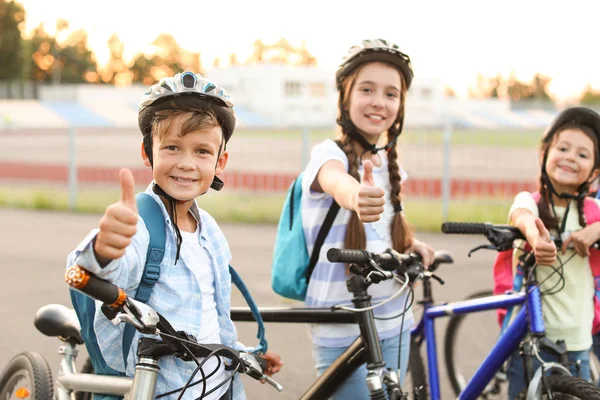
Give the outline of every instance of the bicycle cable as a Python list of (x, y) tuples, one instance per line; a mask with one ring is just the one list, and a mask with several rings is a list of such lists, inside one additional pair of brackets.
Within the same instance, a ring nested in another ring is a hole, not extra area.
[(409, 281), (408, 274), (404, 273), (405, 280), (404, 282), (396, 276), (393, 278), (402, 285), (400, 289), (394, 294), (388, 298), (376, 304), (369, 307), (361, 308), (355, 308), (351, 307), (343, 306), (344, 303), (332, 306), (331, 309), (334, 310), (339, 309), (347, 311), (356, 312), (362, 312), (372, 310), (381, 306), (400, 296), (404, 290), (408, 287)]
[[(202, 347), (202, 345), (161, 331), (160, 334), (179, 341), (186, 350), (193, 358), (193, 360), (197, 365), (196, 369), (183, 387), (162, 394), (156, 397), (157, 399), (179, 392), (181, 392), (178, 400), (182, 398), (183, 395), (188, 388), (196, 385), (202, 382), (203, 386), (202, 395), (197, 399), (201, 399), (209, 395), (218, 389), (232, 379), (234, 375), (239, 369), (242, 361), (232, 353), (231, 358), (236, 360), (238, 364), (229, 377), (224, 380), (218, 385), (213, 388), (208, 392), (206, 392), (206, 380), (215, 374), (218, 370), (220, 368), (221, 360), (217, 353), (222, 350), (228, 350), (224, 347), (218, 348), (214, 350), (200, 362), (199, 362), (197, 358), (185, 344), (188, 344), (194, 346)], [(216, 356), (218, 361), (217, 367), (209, 375), (205, 375), (202, 367), (207, 360), (213, 356)], [(190, 385), (191, 381), (198, 372), (201, 372), (202, 379), (199, 380)]]
[[(413, 304), (414, 300), (414, 291), (412, 287), (413, 286), (409, 286), (409, 294), (405, 302), (405, 306), (402, 312), (393, 316), (389, 317), (375, 317), (374, 315), (374, 319), (379, 320), (391, 320), (405, 315), (406, 311), (408, 311)], [(406, 303), (407, 299), (408, 300), (409, 296), (411, 300), (407, 307)]]
[[(399, 382), (401, 382), (401, 362), (402, 340), (403, 329), (405, 318), (405, 314), (407, 310), (411, 307), (414, 300), (414, 291), (411, 284), (409, 294), (405, 299), (404, 310), (401, 315), (400, 334), (399, 346), (398, 351), (398, 362), (397, 366), (398, 366), (397, 370), (398, 378)], [(409, 297), (411, 298), (410, 304), (407, 305)]]

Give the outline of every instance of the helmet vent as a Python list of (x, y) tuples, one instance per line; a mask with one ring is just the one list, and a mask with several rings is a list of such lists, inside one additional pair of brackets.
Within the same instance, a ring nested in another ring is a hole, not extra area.
[(184, 86), (184, 87), (192, 89), (196, 86), (196, 78), (194, 74), (190, 72), (185, 72), (187, 73), (182, 74), (181, 79)]

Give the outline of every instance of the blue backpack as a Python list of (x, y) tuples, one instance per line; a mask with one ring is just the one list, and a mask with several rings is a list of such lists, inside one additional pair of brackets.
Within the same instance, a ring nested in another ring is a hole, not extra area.
[[(146, 262), (139, 286), (134, 297), (135, 300), (145, 303), (149, 301), (153, 288), (160, 276), (160, 265), (164, 256), (166, 237), (166, 226), (160, 206), (151, 196), (145, 193), (137, 193), (136, 200), (139, 214), (144, 221), (149, 232), (150, 239), (147, 253)], [(94, 373), (101, 375), (109, 375), (124, 376), (125, 374), (110, 367), (102, 356), (94, 330), (94, 318), (96, 310), (96, 304), (94, 300), (86, 295), (74, 289), (70, 289), (71, 300), (81, 326), (81, 334), (94, 369)], [(249, 350), (255, 353), (264, 353), (268, 346), (265, 336), (264, 323), (256, 305), (247, 288), (233, 267), (229, 266), (232, 281), (244, 297), (258, 325), (258, 334), (259, 344), (256, 348)], [(122, 346), (123, 358), (126, 362), (136, 328), (129, 324), (125, 324)], [(117, 400), (123, 398), (113, 395), (104, 395), (94, 394), (94, 400)]]
[(315, 266), (318, 260), (321, 248), (341, 207), (334, 200), (317, 235), (312, 253), (309, 257), (302, 221), (301, 206), (303, 173), (301, 173), (291, 185), (284, 203), (278, 226), (272, 266), (272, 287), (275, 292), (284, 297), (296, 300), (305, 300), (309, 281)]

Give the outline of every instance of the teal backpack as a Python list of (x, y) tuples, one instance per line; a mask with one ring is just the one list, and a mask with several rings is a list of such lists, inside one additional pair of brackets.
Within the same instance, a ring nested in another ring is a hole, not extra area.
[[(146, 262), (140, 283), (134, 299), (146, 304), (150, 298), (153, 288), (160, 276), (160, 265), (164, 256), (166, 237), (166, 226), (160, 206), (151, 196), (145, 193), (137, 193), (136, 200), (139, 214), (144, 221), (149, 232), (150, 239), (147, 253)], [(81, 334), (94, 369), (94, 373), (101, 375), (109, 375), (124, 376), (125, 374), (111, 368), (102, 356), (94, 330), (94, 318), (96, 310), (96, 305), (94, 300), (81, 292), (70, 288), (71, 300), (81, 326)], [(259, 345), (250, 351), (256, 353), (265, 353), (268, 346), (265, 336), (264, 322), (253, 299), (244, 283), (233, 267), (229, 266), (232, 281), (244, 297), (258, 325), (258, 333)], [(135, 328), (127, 323), (124, 330), (122, 346), (123, 358), (126, 362), (135, 332)], [(113, 395), (104, 395), (94, 394), (94, 400), (117, 400), (123, 398)]]
[(309, 281), (319, 257), (320, 251), (340, 208), (334, 200), (317, 235), (312, 253), (309, 257), (302, 221), (301, 206), (303, 173), (301, 173), (291, 185), (288, 191), (279, 222), (275, 244), (272, 268), (272, 287), (275, 292), (284, 297), (296, 300), (305, 300)]

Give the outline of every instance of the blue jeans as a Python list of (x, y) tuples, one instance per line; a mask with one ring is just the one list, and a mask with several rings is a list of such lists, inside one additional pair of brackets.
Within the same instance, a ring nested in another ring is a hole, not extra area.
[[(508, 363), (507, 374), (508, 384), (508, 394), (509, 400), (515, 399), (517, 395), (527, 388), (525, 381), (525, 376), (522, 358), (517, 349), (511, 356)], [(569, 368), (573, 376), (577, 376), (588, 381), (591, 379), (589, 351), (568, 351)], [(547, 362), (559, 362), (558, 357), (542, 351), (540, 355), (543, 360)], [(533, 355), (533, 371), (534, 373), (541, 364)], [(581, 362), (579, 371), (578, 372), (575, 364), (578, 360)]]
[[(366, 383), (366, 378), (367, 374), (366, 365), (363, 365), (344, 381), (331, 398), (333, 400), (362, 399), (369, 399), (369, 392)], [(315, 361), (315, 366), (319, 376), (347, 349), (343, 347), (336, 348), (313, 345), (313, 354)], [(380, 343), (386, 368), (398, 369), (398, 352), (400, 340), (400, 335), (381, 340)], [(408, 364), (410, 345), (410, 330), (406, 330), (402, 335), (402, 342), (400, 366), (400, 381), (401, 385), (406, 375)]]

